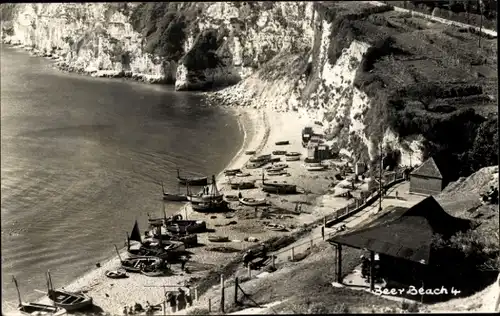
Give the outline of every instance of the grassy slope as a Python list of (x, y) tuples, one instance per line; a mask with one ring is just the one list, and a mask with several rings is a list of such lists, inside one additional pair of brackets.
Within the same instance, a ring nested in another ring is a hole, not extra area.
[[(364, 57), (353, 84), (368, 95), (373, 102), (365, 118), (366, 134), (372, 136), (378, 143), (384, 130), (389, 127), (403, 137), (422, 133), (426, 140), (426, 157), (432, 156), (449, 161), (452, 179), (468, 175), (479, 168), (496, 163), (498, 155), (478, 164), (471, 170), (468, 166), (472, 160), (483, 159), (476, 154), (480, 151), (498, 150), (495, 144), (487, 150), (477, 148), (473, 150), (474, 143), (478, 141), (478, 127), (488, 131), (481, 134), (480, 138), (491, 139), (497, 136), (496, 128), (485, 128), (494, 124), (497, 119), (496, 94), (495, 90), (497, 65), (496, 53), (497, 47), (496, 39), (481, 38), (481, 47), (478, 47), (478, 36), (457, 28), (435, 23), (393, 11), (377, 12), (378, 9), (346, 4), (324, 3), (315, 6), (324, 18), (332, 23), (329, 59), (332, 65), (344, 49), (355, 39), (373, 45)], [(489, 119), (484, 118), (488, 114), (492, 114)]]

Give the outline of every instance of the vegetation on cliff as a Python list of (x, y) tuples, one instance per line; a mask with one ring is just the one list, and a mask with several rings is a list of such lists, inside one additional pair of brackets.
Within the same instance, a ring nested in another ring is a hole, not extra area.
[(466, 176), (482, 167), (497, 164), (498, 154), (483, 155), (488, 151), (497, 153), (499, 144), (491, 140), (498, 139), (495, 118), (486, 119), (484, 112), (496, 112), (496, 95), (489, 95), (485, 92), (496, 78), (496, 40), (483, 38), (479, 47), (477, 34), (444, 25), (430, 25), (422, 19), (387, 10), (352, 6), (348, 9), (336, 10), (336, 4), (317, 4), (318, 9), (331, 24), (331, 38), (328, 57), (331, 64), (335, 62), (344, 48), (348, 47), (353, 40), (369, 43), (371, 47), (365, 55), (355, 77), (354, 86), (367, 94), (372, 103), (365, 117), (366, 135), (371, 135), (377, 144), (388, 127), (402, 137), (414, 135), (423, 135), (425, 139), (424, 159), (431, 156), (449, 162), (452, 179), (462, 176)]

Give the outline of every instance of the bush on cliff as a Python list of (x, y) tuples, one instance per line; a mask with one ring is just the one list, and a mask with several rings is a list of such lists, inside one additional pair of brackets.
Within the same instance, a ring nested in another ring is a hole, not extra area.
[(186, 3), (164, 2), (158, 3), (154, 2), (152, 3), (141, 3), (134, 8), (131, 14), (130, 20), (132, 25), (135, 30), (142, 33), (146, 39), (145, 51), (160, 56), (164, 57), (168, 60), (178, 61), (184, 55), (184, 43), (186, 39), (186, 31), (199, 9), (195, 3)]
[(182, 62), (188, 70), (193, 70), (193, 71), (216, 68), (217, 66), (221, 65), (221, 61), (216, 52), (224, 40), (217, 31), (213, 29), (208, 29), (199, 34), (195, 40), (193, 46), (187, 54), (183, 57)]

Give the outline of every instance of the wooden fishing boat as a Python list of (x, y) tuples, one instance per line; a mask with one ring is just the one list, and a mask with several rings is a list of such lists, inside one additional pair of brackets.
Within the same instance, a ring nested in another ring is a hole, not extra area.
[(282, 171), (284, 169), (288, 167), (288, 165), (284, 164), (279, 164), (275, 165), (269, 166), (263, 169), (265, 169), (265, 170), (274, 172), (278, 171)]
[(325, 169), (326, 167), (323, 165), (305, 165), (306, 170), (311, 171), (321, 171)]
[(227, 176), (232, 176), (242, 172), (241, 169), (237, 168), (239, 169), (228, 169), (224, 171), (224, 174)]
[(296, 186), (291, 184), (272, 182), (274, 183), (266, 182), (265, 183), (264, 174), (262, 174), (262, 189), (263, 191), (268, 193), (283, 194), (293, 194), (297, 193)]
[(249, 150), (244, 152), (246, 153), (244, 154), (249, 155), (253, 155), (257, 152), (253, 150)]
[(290, 157), (301, 156), (301, 153), (297, 152), (287, 152), (285, 155), (285, 156)]
[(281, 231), (285, 230), (285, 227), (283, 225), (279, 224), (275, 224), (269, 223), (271, 224), (266, 225), (266, 228), (270, 230), (277, 231)]
[(166, 240), (168, 241), (162, 241), (162, 244), (166, 244), (165, 248), (164, 246), (165, 251), (170, 252), (185, 252), (186, 250), (186, 248), (183, 242), (170, 240)]
[(163, 182), (162, 183), (162, 188), (163, 196), (163, 200), (168, 201), (187, 201), (187, 197), (186, 194), (177, 193), (179, 194), (166, 193), (164, 189)]
[(53, 301), (56, 306), (63, 308), (68, 312), (75, 311), (83, 309), (88, 308), (93, 305), (93, 301), (91, 297), (83, 293), (79, 293), (62, 290), (54, 290), (50, 274), (50, 272), (47, 272), (49, 290), (47, 295), (50, 300)]
[(227, 202), (222, 199), (219, 203), (219, 201), (211, 201), (200, 203), (191, 203), (192, 207), (193, 210), (197, 212), (203, 213), (218, 212), (226, 211), (227, 209)]
[(246, 163), (245, 167), (248, 169), (256, 169), (261, 167), (270, 162), (266, 160), (263, 161), (249, 162)]
[(231, 185), (230, 183), (231, 189), (236, 190), (240, 190), (251, 189), (255, 188), (255, 184), (252, 180), (252, 182), (247, 182), (231, 183)]
[(273, 158), (272, 158), (267, 162), (272, 163), (280, 162), (281, 160), (281, 158), (279, 157), (275, 157)]
[(249, 198), (242, 198), (238, 200), (241, 204), (249, 206), (260, 206), (267, 205), (267, 202), (265, 198), (261, 199)]
[(66, 309), (58, 306), (43, 304), (28, 302), (24, 302), (22, 301), (17, 280), (13, 276), (13, 281), (15, 284), (18, 296), (19, 304), (17, 308), (17, 315), (48, 315), (57, 316), (66, 315), (67, 313)]
[(269, 171), (266, 173), (270, 176), (279, 176), (288, 174), (288, 172), (284, 170), (279, 170), (275, 171)]
[(275, 145), (289, 145), (289, 141), (287, 140), (282, 140), (284, 141), (279, 141), (275, 142)]
[(224, 200), (228, 202), (232, 202), (239, 201), (239, 200), (238, 196), (234, 195), (225, 195), (224, 198)]
[(106, 277), (114, 279), (117, 279), (128, 278), (128, 276), (126, 272), (119, 270), (106, 270), (105, 273)]
[(181, 177), (180, 174), (179, 169), (177, 169), (177, 178), (179, 183), (184, 185), (199, 186), (203, 186), (208, 184), (208, 178), (206, 177), (193, 177), (189, 178)]
[(229, 242), (229, 238), (227, 236), (211, 235), (207, 237), (210, 242)]
[(284, 155), (288, 152), (284, 150), (275, 150), (277, 151), (273, 151), (272, 154), (275, 155)]
[(206, 222), (201, 220), (176, 220), (178, 221), (173, 221), (171, 222), (167, 221), (166, 226), (167, 231), (179, 234), (179, 233), (183, 234), (188, 233), (198, 233), (206, 231)]
[(140, 256), (142, 257), (137, 257), (125, 259), (121, 261), (121, 265), (124, 270), (130, 272), (139, 273), (141, 270), (141, 266), (150, 266), (157, 265), (157, 266), (161, 265), (162, 261), (160, 258), (151, 256)]
[(247, 172), (245, 173), (239, 173), (235, 175), (238, 177), (246, 177), (251, 176), (251, 174)]
[(249, 161), (252, 162), (259, 162), (266, 161), (270, 159), (271, 159), (271, 155), (269, 154), (263, 154), (265, 155), (261, 155), (254, 157), (250, 158)]
[(298, 161), (300, 160), (300, 156), (286, 156), (285, 159), (285, 161)]

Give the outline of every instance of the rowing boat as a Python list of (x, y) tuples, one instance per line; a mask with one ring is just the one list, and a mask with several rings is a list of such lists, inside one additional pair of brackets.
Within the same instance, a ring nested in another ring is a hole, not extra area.
[(284, 141), (279, 141), (275, 142), (275, 145), (289, 145), (289, 141), (287, 140), (282, 140)]
[(321, 165), (305, 165), (306, 170), (311, 171), (321, 171), (325, 169), (325, 166)]
[(226, 236), (210, 235), (212, 236), (208, 236), (208, 240), (211, 242), (228, 242), (229, 240), (230, 239)]
[(239, 173), (235, 175), (238, 177), (246, 177), (251, 176), (251, 174), (247, 172), (248, 173)]
[[(13, 281), (15, 284), (18, 295), (19, 304), (17, 308), (18, 313), (15, 315), (48, 315), (57, 316), (66, 315), (67, 313), (66, 309), (57, 306), (37, 303), (27, 302), (22, 301), (17, 280), (13, 276)], [(8, 313), (4, 315), (9, 315)]]
[(91, 297), (83, 293), (79, 293), (62, 290), (54, 290), (51, 277), (49, 272), (47, 272), (48, 291), (47, 295), (50, 300), (54, 302), (54, 306), (55, 305), (64, 309), (69, 312), (84, 309), (89, 307), (93, 305), (93, 301)]
[(267, 202), (265, 198), (261, 199), (249, 198), (240, 198), (239, 200), (241, 204), (249, 206), (262, 206), (267, 204)]
[(119, 270), (115, 270), (109, 271), (108, 269), (105, 273), (106, 277), (114, 279), (117, 279), (128, 278), (128, 276), (126, 273), (126, 272)]
[(240, 190), (251, 189), (255, 188), (255, 183), (249, 181), (247, 182), (231, 183), (230, 185), (232, 190)]
[(156, 265), (160, 265), (162, 261), (160, 258), (151, 256), (140, 256), (142, 257), (129, 258), (121, 261), (121, 265), (122, 267), (125, 271), (139, 273), (141, 270), (141, 265), (149, 266)]
[(267, 228), (270, 230), (277, 231), (281, 231), (285, 230), (285, 227), (283, 225), (279, 224), (271, 224), (273, 223), (266, 225), (266, 229)]
[(298, 161), (300, 160), (300, 156), (286, 156), (285, 159), (285, 161)]
[(275, 155), (284, 155), (288, 152), (284, 150), (275, 150), (277, 151), (273, 151), (272, 154)]

